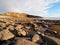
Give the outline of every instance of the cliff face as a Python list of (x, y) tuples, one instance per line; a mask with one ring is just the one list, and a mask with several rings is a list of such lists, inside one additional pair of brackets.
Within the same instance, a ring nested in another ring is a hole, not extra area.
[(32, 21), (36, 19), (36, 21), (38, 17), (39, 19), (42, 18), (42, 17), (30, 15), (29, 14), (21, 13), (11, 12), (7, 12), (9, 13), (0, 14), (0, 18), (8, 18), (7, 21), (8, 19), (12, 20), (10, 19), (14, 20), (12, 19), (16, 20), (27, 21)]
[[(7, 20), (10, 19), (10, 20), (21, 20), (21, 21), (24, 21), (27, 20), (27, 14), (24, 13), (8, 12), (8, 13), (0, 14), (0, 18), (7, 19)], [(7, 19), (8, 18), (8, 19)]]
[(11, 12), (7, 12), (9, 13), (5, 13), (1, 15), (6, 16), (17, 17), (26, 17), (27, 15), (28, 14), (21, 13)]
[(9, 16), (13, 17), (17, 18), (15, 17), (20, 18), (18, 17), (22, 18), (20, 17), (26, 18), (24, 17), (33, 18), (42, 18), (42, 17), (30, 15), (29, 14), (21, 13), (11, 12), (7, 12), (9, 13), (0, 14), (1, 17), (1, 15), (4, 16)]

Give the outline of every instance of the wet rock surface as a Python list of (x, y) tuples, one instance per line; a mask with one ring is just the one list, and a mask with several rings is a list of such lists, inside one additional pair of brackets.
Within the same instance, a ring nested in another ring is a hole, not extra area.
[[(18, 16), (19, 18), (17, 18), (15, 15), (14, 16), (11, 16), (11, 17), (13, 17), (13, 19), (9, 18), (7, 19), (7, 18), (0, 18), (0, 45), (60, 45), (60, 25), (59, 25), (60, 23), (57, 23), (57, 21), (51, 21), (51, 20), (50, 21), (49, 20), (41, 20), (41, 19), (37, 19), (37, 18), (35, 19), (35, 18), (30, 18), (30, 17), (28, 18), (28, 17), (26, 17), (26, 14), (22, 14), (25, 15), (25, 18), (23, 18), (23, 20), (21, 20), (21, 18)], [(9, 13), (9, 17), (10, 17), (10, 13)], [(8, 14), (8, 13), (7, 14)], [(14, 14), (14, 13), (13, 13)], [(21, 14), (20, 15), (21, 15)], [(7, 15), (8, 16), (8, 15)], [(22, 17), (22, 16), (21, 16)], [(24, 17), (24, 16), (23, 17)], [(59, 22), (59, 21), (58, 22)]]

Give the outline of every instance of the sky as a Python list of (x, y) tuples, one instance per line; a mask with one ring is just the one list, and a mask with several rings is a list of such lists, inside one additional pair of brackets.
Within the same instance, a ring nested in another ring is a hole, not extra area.
[(52, 7), (48, 9), (48, 13), (52, 16), (56, 17), (60, 17), (60, 3), (58, 2), (59, 3), (54, 3)]
[(40, 16), (45, 17), (60, 17), (60, 0), (0, 0), (0, 14), (8, 12), (12, 12), (25, 13), (32, 15)]

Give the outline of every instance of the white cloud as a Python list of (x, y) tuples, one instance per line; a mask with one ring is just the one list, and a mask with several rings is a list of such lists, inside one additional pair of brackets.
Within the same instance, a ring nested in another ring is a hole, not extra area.
[[(52, 7), (50, 5), (54, 3), (59, 2), (60, 0), (0, 0), (0, 13), (7, 12), (12, 12), (10, 11), (19, 12), (26, 13), (36, 15), (37, 15), (41, 16), (39, 15), (44, 16), (49, 16), (48, 11), (47, 13), (47, 8), (48, 8)], [(3, 11), (2, 12), (2, 10), (3, 10)]]

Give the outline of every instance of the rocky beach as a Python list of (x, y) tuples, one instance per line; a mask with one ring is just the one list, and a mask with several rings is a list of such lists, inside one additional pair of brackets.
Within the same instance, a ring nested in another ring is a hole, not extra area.
[(46, 20), (42, 18), (44, 17), (34, 16), (22, 13), (11, 12), (7, 12), (9, 13), (0, 14), (0, 45), (60, 45), (60, 20)]

